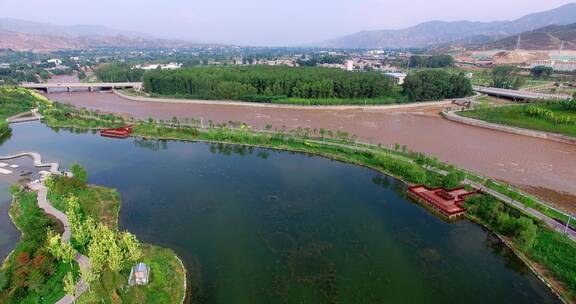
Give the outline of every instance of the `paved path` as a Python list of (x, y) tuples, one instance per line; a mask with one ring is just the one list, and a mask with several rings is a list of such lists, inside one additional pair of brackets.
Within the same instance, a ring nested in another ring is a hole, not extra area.
[[(48, 190), (43, 180), (36, 180), (27, 184), (30, 188), (38, 193), (37, 198), (38, 206), (46, 213), (56, 218), (63, 224), (64, 230), (62, 237), (62, 242), (70, 242), (71, 238), (71, 231), (69, 222), (65, 214), (55, 208), (47, 198)], [(35, 152), (24, 152), (6, 156), (0, 156), (0, 160), (4, 160), (13, 159), (21, 157), (32, 157), (34, 162), (34, 166), (39, 167), (49, 167), (50, 174), (60, 174), (59, 170), (59, 164), (54, 162), (50, 163), (43, 163), (40, 154)], [(79, 282), (77, 283), (75, 296), (67, 295), (55, 303), (58, 304), (71, 304), (88, 289), (88, 284), (81, 278)], [(75, 257), (75, 260), (78, 264), (82, 272), (90, 270), (90, 262), (87, 257), (77, 253)]]
[(38, 113), (38, 109), (33, 109), (33, 110), (15, 115), (8, 118), (6, 120), (9, 124), (16, 123), (32, 121), (40, 120), (43, 117)]
[(473, 89), (477, 92), (493, 96), (501, 97), (505, 97), (517, 99), (545, 100), (563, 100), (570, 99), (572, 96), (564, 94), (551, 94), (539, 93), (528, 91), (505, 89), (477, 86), (473, 86)]
[(133, 101), (143, 102), (160, 103), (207, 105), (236, 106), (246, 107), (267, 108), (292, 109), (313, 110), (389, 110), (402, 109), (417, 108), (429, 106), (449, 106), (455, 101), (466, 101), (470, 98), (451, 99), (425, 102), (415, 102), (403, 104), (364, 105), (360, 104), (356, 105), (306, 105), (284, 104), (279, 104), (255, 102), (250, 102), (227, 100), (210, 100), (188, 99), (162, 98), (158, 97), (136, 96), (125, 94), (122, 92), (115, 90), (112, 92), (119, 97)]
[[(566, 227), (568, 226), (559, 222), (535, 209), (529, 207), (518, 201), (476, 182), (466, 179), (464, 183), (482, 191), (487, 194), (496, 198), (501, 201), (518, 209), (542, 221), (550, 228), (569, 237), (572, 241), (576, 242), (576, 231)], [(449, 172), (433, 167), (426, 167), (426, 169), (445, 176)], [(544, 203), (538, 202), (539, 204), (548, 208), (564, 214), (569, 217), (573, 217)]]
[(570, 229), (566, 229), (566, 224), (560, 223), (536, 210), (525, 205), (517, 201), (498, 192), (486, 187), (483, 185), (467, 180), (466, 179), (465, 183), (477, 188), (490, 195), (500, 200), (505, 203), (513, 206), (544, 222), (548, 226), (552, 229), (562, 234), (564, 234), (574, 241), (576, 242), (576, 231)]

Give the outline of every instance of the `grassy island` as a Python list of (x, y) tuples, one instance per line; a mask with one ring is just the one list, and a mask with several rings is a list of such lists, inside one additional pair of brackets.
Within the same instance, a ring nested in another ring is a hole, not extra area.
[(469, 111), (459, 112), (458, 114), (462, 116), (486, 121), (492, 123), (528, 129), (561, 134), (569, 136), (576, 137), (576, 101), (566, 101), (564, 102), (554, 102), (538, 104), (515, 105), (494, 107), (484, 107)]
[[(172, 250), (147, 244), (137, 245), (138, 249), (124, 249), (119, 245), (121, 252), (117, 255), (109, 248), (116, 247), (113, 240), (103, 250), (95, 245), (96, 231), (106, 231), (109, 238), (116, 239), (118, 244), (129, 238), (132, 245), (139, 243), (130, 233), (118, 231), (118, 216), (120, 208), (119, 194), (114, 190), (85, 184), (86, 175), (82, 168), (74, 166), (76, 177), (53, 176), (46, 182), (49, 189), (48, 198), (54, 207), (66, 213), (70, 221), (72, 229), (72, 245), (75, 250), (88, 256), (92, 261), (90, 289), (78, 299), (76, 303), (139, 303), (181, 303), (185, 295), (185, 268)], [(76, 263), (62, 261), (50, 246), (51, 235), (62, 233), (61, 222), (48, 216), (37, 206), (36, 193), (22, 191), (14, 189), (14, 199), (10, 212), (15, 223), (22, 232), (22, 237), (12, 254), (5, 262), (0, 273), (0, 303), (54, 303), (66, 294), (65, 277), (70, 272), (74, 278), (85, 277), (80, 272)], [(128, 287), (128, 278), (133, 262), (131, 258), (133, 251), (138, 251), (138, 261), (144, 262), (153, 269), (149, 285)], [(96, 250), (106, 255), (102, 263), (98, 262)], [(114, 255), (120, 257), (116, 266), (112, 261)]]
[(445, 71), (423, 71), (409, 75), (404, 86), (399, 86), (393, 78), (374, 71), (352, 72), (339, 69), (318, 67), (252, 66), (243, 66), (239, 67), (198, 67), (171, 71), (163, 70), (145, 72), (143, 79), (145, 91), (152, 97), (159, 97), (214, 100), (234, 100), (265, 103), (304, 105), (370, 105), (400, 103), (411, 101), (438, 100), (449, 98), (465, 97), (473, 94), (470, 81), (462, 74), (451, 74)]

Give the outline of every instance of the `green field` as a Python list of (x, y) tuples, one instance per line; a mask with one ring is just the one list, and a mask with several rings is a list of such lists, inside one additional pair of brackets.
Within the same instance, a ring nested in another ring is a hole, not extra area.
[[(526, 114), (526, 110), (531, 105), (511, 105), (509, 106), (483, 108), (470, 111), (459, 112), (458, 114), (462, 116), (482, 120), (493, 123), (510, 126), (535, 130), (556, 133), (576, 137), (576, 124), (559, 124), (540, 117), (533, 117)], [(551, 103), (549, 104), (541, 104), (536, 106), (552, 111), (555, 115), (564, 115), (569, 116), (576, 120), (576, 112), (567, 110), (559, 103)]]

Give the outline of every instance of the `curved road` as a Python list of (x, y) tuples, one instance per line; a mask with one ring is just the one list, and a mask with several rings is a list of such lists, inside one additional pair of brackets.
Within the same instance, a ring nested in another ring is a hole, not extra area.
[(256, 128), (263, 128), (269, 124), (276, 128), (280, 129), (284, 126), (288, 129), (299, 127), (307, 127), (319, 129), (345, 130), (360, 137), (362, 141), (390, 146), (396, 144), (407, 145), (409, 149), (437, 157), (442, 160), (487, 176), (513, 184), (572, 213), (576, 212), (576, 149), (576, 145), (572, 145), (463, 125), (443, 119), (438, 114), (444, 106), (431, 106), (406, 109), (360, 109), (338, 110), (313, 108), (309, 109), (300, 109), (257, 107), (250, 107), (238, 105), (214, 104), (152, 103), (128, 100), (112, 94), (100, 93), (62, 93), (47, 95), (50, 99), (92, 109), (132, 115), (139, 118), (171, 119), (174, 115), (180, 118), (192, 117), (217, 122), (238, 121), (246, 123)]

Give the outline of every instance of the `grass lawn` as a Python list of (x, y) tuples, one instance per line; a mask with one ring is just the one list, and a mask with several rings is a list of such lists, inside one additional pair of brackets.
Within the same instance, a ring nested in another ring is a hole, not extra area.
[[(462, 116), (482, 120), (493, 123), (522, 128), (557, 133), (569, 136), (576, 137), (576, 125), (557, 124), (542, 118), (535, 117), (531, 117), (525, 114), (525, 110), (528, 105), (512, 105), (510, 106), (495, 107), (478, 109), (470, 111), (460, 112), (457, 114)], [(552, 110), (555, 114), (572, 115), (576, 120), (576, 113), (564, 110), (560, 104), (541, 104), (540, 106)]]

